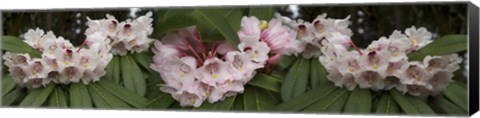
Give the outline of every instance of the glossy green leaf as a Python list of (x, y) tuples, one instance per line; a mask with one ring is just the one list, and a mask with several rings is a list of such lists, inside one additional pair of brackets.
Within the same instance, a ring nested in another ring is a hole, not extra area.
[(19, 100), (20, 97), (24, 95), (22, 94), (26, 94), (25, 93), (21, 88), (17, 88), (15, 89), (4, 96), (3, 96), (1, 100), (2, 100), (2, 106), (6, 106), (10, 105)]
[(172, 98), (170, 94), (164, 93), (162, 93), (160, 94), (155, 97), (148, 103), (147, 108), (161, 109), (165, 109), (169, 107), (174, 101), (175, 103), (175, 99)]
[(21, 107), (40, 107), (46, 101), (49, 96), (53, 91), (54, 90), (56, 85), (52, 83), (50, 84), (49, 84), (45, 87), (43, 87), (31, 90), (26, 97), (19, 105)]
[(150, 68), (150, 64), (153, 63), (152, 56), (153, 58), (153, 56), (152, 52), (148, 51), (143, 51), (145, 52), (137, 53), (132, 54), (132, 56), (139, 65), (144, 69), (150, 72), (152, 72)]
[(268, 21), (272, 18), (274, 13), (273, 12), (273, 7), (271, 6), (251, 6), (249, 12), (249, 16), (254, 16), (258, 18), (260, 20), (264, 20)]
[(266, 74), (261, 73), (257, 73), (254, 78), (248, 82), (248, 84), (254, 86), (269, 90), (275, 92), (279, 92), (281, 83), (279, 80), (273, 77)]
[(280, 111), (298, 111), (308, 106), (325, 97), (326, 97), (335, 90), (338, 88), (330, 84), (326, 84), (328, 85), (325, 85), (315, 89), (313, 89), (307, 92), (288, 101), (282, 103), (276, 106), (277, 107), (273, 110)]
[(329, 80), (327, 78), (327, 72), (323, 66), (318, 60), (318, 58), (313, 58), (311, 59), (310, 80), (310, 86), (314, 89), (320, 86), (321, 85), (328, 84)]
[(149, 102), (147, 99), (137, 95), (132, 91), (125, 88), (119, 85), (107, 80), (102, 80), (95, 83), (97, 84), (110, 93), (127, 103), (137, 108), (142, 108), (146, 107)]
[(305, 112), (333, 112), (337, 113), (341, 112), (345, 104), (347, 99), (348, 99), (349, 91), (345, 89), (338, 89), (330, 94), (330, 95), (319, 100), (315, 103), (309, 106), (302, 111)]
[(282, 55), (279, 61), (278, 60), (278, 65), (281, 70), (285, 69), (289, 67), (294, 63), (297, 58), (297, 57), (293, 55), (287, 56), (289, 55)]
[(437, 97), (433, 99), (433, 103), (437, 106), (439, 107), (445, 112), (451, 115), (460, 115), (464, 116), (468, 115), (468, 112), (465, 110), (461, 108), (453, 103), (442, 97)]
[(408, 114), (415, 115), (433, 115), (436, 113), (419, 97), (417, 97), (406, 94), (404, 95), (400, 92), (395, 89), (394, 90), (390, 90), (390, 94), (392, 97), (398, 104), (402, 110)]
[(122, 59), (120, 59), (122, 64), (121, 67), (121, 72), (123, 80), (124, 85), (127, 89), (132, 91), (136, 93), (137, 95), (144, 96), (146, 92), (146, 80), (143, 75), (143, 73), (135, 62), (133, 58), (129, 55), (119, 57)]
[(208, 9), (196, 9), (196, 10), (198, 14), (198, 18), (203, 19), (205, 20), (201, 22), (203, 22), (212, 26), (222, 34), (222, 35), (232, 46), (232, 47), (236, 48), (239, 43), (239, 38), (237, 34), (237, 30), (235, 30), (234, 26), (233, 28), (229, 20), (223, 15), (218, 13), (214, 10)]
[[(198, 13), (197, 16), (197, 30), (199, 31), (202, 41), (207, 41), (205, 42), (223, 40), (225, 39), (223, 35), (216, 29), (214, 25), (208, 22), (208, 21), (209, 20), (202, 16)], [(222, 15), (223, 16), (227, 19), (229, 24), (232, 26), (235, 31), (238, 31), (240, 28), (241, 16), (242, 18), (243, 14), (241, 10), (237, 8), (200, 8), (198, 9), (202, 9), (214, 12), (214, 14)]]
[(466, 50), (468, 45), (467, 44), (467, 36), (465, 35), (447, 35), (434, 40), (433, 41), (433, 42), (429, 44), (417, 51), (409, 54), (408, 55), (410, 61), (419, 60), (423, 60), (424, 57), (428, 55), (434, 56), (435, 55), (443, 55), (450, 54)]
[(164, 13), (156, 16), (156, 20), (154, 23), (155, 29), (154, 34), (161, 34), (169, 32), (186, 27), (195, 25), (196, 21), (194, 14), (194, 10), (192, 9), (180, 8), (182, 9), (175, 8), (171, 8)]
[(468, 111), (468, 105), (467, 90), (461, 86), (462, 85), (458, 82), (452, 82), (443, 92), (446, 97), (461, 108), (466, 111)]
[(10, 76), (4, 76), (4, 78), (2, 78), (2, 91), (1, 96), (4, 96), (15, 88), (16, 83), (14, 81)]
[(71, 107), (76, 108), (92, 108), (93, 106), (92, 100), (89, 92), (86, 86), (82, 83), (73, 83), (71, 84), (70, 85), (70, 92), (69, 90), (70, 103)]
[(345, 113), (371, 113), (372, 97), (371, 93), (369, 89), (362, 89), (356, 88), (351, 92), (345, 107), (344, 110)]
[(87, 87), (90, 94), (92, 98), (94, 105), (98, 108), (131, 108), (127, 104), (118, 98), (114, 96), (114, 95), (103, 88), (95, 84), (89, 84)]
[(41, 52), (32, 48), (31, 46), (26, 43), (22, 40), (16, 37), (12, 36), (1, 36), (1, 41), (2, 49), (10, 52), (17, 53), (27, 53), (32, 57), (41, 57)]
[(397, 103), (394, 100), (388, 93), (384, 93), (386, 94), (382, 94), (376, 107), (376, 113), (383, 114), (397, 114), (401, 112), (401, 110)]
[(295, 65), (290, 69), (283, 82), (281, 86), (281, 96), (283, 101), (289, 101), (289, 100), (302, 94), (306, 91), (309, 77), (310, 67), (310, 60), (302, 58), (299, 58), (295, 63)]
[(48, 99), (48, 106), (52, 107), (63, 108), (67, 108), (68, 106), (67, 100), (66, 96), (64, 92), (60, 86), (57, 86), (51, 94), (49, 98)]
[(232, 110), (237, 111), (244, 111), (245, 109), (244, 105), (243, 94), (237, 94), (234, 103)]
[(231, 109), (236, 98), (236, 96), (226, 97), (223, 101), (219, 101), (215, 103), (213, 103), (213, 104), (206, 101), (207, 102), (203, 102), (201, 106), (193, 109), (194, 110), (199, 110), (216, 111), (227, 111)]
[(278, 101), (275, 100), (275, 96), (273, 96), (273, 94), (266, 90), (255, 87), (246, 87), (243, 96), (243, 102), (245, 111), (267, 111), (272, 109)]
[(119, 64), (120, 66), (120, 61), (119, 63), (118, 58), (117, 56), (113, 56), (111, 60), (107, 66), (106, 69), (106, 73), (105, 77), (106, 79), (114, 81), (118, 83), (120, 80), (120, 78), (115, 78), (116, 75), (114, 74), (121, 74), (119, 73), (120, 72), (116, 73), (115, 70), (119, 70), (120, 69)]

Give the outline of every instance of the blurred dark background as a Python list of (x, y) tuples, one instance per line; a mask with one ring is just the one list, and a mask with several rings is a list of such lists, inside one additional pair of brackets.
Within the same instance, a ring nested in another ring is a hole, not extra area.
[[(413, 25), (417, 27), (425, 27), (432, 32), (434, 37), (450, 34), (467, 34), (467, 3), (441, 3), (435, 4), (431, 3), (425, 4), (416, 3), (414, 4), (389, 4), (367, 5), (299, 5), (275, 6), (275, 11), (283, 15), (291, 17), (295, 19), (303, 19), (306, 21), (312, 21), (318, 14), (327, 13), (327, 17), (343, 19), (349, 15), (352, 23), (350, 27), (354, 34), (352, 38), (357, 45), (361, 47), (366, 47), (372, 40), (376, 40), (382, 36), (388, 36), (396, 29), (403, 31)], [(133, 8), (129, 9), (123, 8), (121, 9), (106, 9), (84, 10), (64, 10), (42, 11), (4, 11), (2, 19), (3, 25), (3, 34), (8, 35), (19, 36), (24, 33), (29, 29), (38, 27), (47, 31), (52, 30), (57, 35), (71, 40), (74, 45), (79, 45), (86, 38), (83, 34), (86, 28), (87, 16), (93, 19), (98, 19), (105, 18), (105, 14), (112, 14), (120, 21), (130, 18), (134, 18), (144, 14), (153, 9), (149, 8)]]

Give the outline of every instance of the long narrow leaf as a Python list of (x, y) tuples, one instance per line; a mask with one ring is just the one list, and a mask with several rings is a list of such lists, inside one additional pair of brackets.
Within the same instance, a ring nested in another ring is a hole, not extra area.
[(69, 106), (68, 105), (66, 97), (64, 92), (60, 86), (57, 86), (53, 92), (48, 99), (49, 99), (48, 102), (48, 106), (53, 107), (61, 108), (65, 108)]
[(72, 83), (70, 86), (70, 101), (71, 107), (76, 108), (89, 108), (93, 107), (93, 105), (91, 97), (89, 92), (87, 88), (84, 84), (80, 83)]
[(433, 115), (436, 113), (425, 103), (426, 102), (420, 99), (422, 98), (412, 96), (410, 95), (404, 95), (398, 91), (394, 89), (395, 90), (390, 90), (390, 94), (396, 102), (402, 109), (404, 111), (408, 114), (417, 115)]
[(310, 86), (314, 89), (321, 85), (326, 84), (328, 83), (328, 79), (325, 77), (327, 77), (327, 73), (325, 69), (318, 60), (317, 58), (313, 58), (311, 59), (310, 82)]
[(4, 96), (15, 88), (16, 83), (14, 81), (10, 76), (4, 76), (4, 78), (2, 78), (2, 91), (1, 96)]
[(162, 93), (158, 95), (154, 98), (148, 103), (147, 108), (161, 109), (165, 109), (169, 107), (174, 101), (175, 103), (175, 100), (169, 95), (171, 94)]
[(1, 36), (0, 39), (1, 37), (2, 49), (4, 50), (15, 53), (27, 53), (32, 57), (41, 57), (41, 55), (40, 51), (34, 49), (29, 45), (20, 39), (16, 37), (12, 36)]
[(12, 104), (16, 101), (19, 100), (20, 97), (24, 94), (25, 94), (23, 90), (20, 88), (16, 88), (18, 89), (15, 89), (9, 93), (2, 97), (4, 98), (0, 99), (2, 100), (2, 106), (7, 106)]
[(333, 112), (340, 112), (342, 109), (344, 104), (348, 97), (349, 91), (345, 89), (338, 89), (330, 94), (330, 95), (319, 100), (315, 103), (304, 109), (303, 112), (320, 112), (324, 111)]
[(345, 113), (370, 113), (371, 111), (372, 100), (372, 96), (370, 90), (368, 89), (361, 89), (357, 88), (352, 91), (349, 97), (344, 110)]
[(337, 89), (335, 86), (328, 84), (315, 89), (313, 89), (307, 92), (288, 101), (282, 103), (276, 106), (277, 107), (273, 110), (282, 111), (298, 111), (308, 106), (325, 97), (326, 97), (335, 90)]
[(446, 97), (461, 108), (466, 111), (468, 111), (467, 91), (465, 88), (461, 87), (461, 85), (457, 82), (452, 82), (443, 92)]
[(275, 106), (276, 102), (274, 96), (269, 95), (268, 91), (254, 87), (246, 87), (244, 92), (243, 97), (244, 109), (247, 111), (267, 111), (271, 109), (271, 108)]
[(91, 93), (92, 99), (96, 107), (103, 108), (129, 108), (129, 106), (124, 102), (119, 99), (112, 94), (105, 90), (101, 87), (95, 84), (89, 84), (87, 87), (90, 93)]
[(45, 87), (39, 88), (32, 90), (31, 91), (26, 97), (19, 105), (21, 107), (39, 107), (47, 100), (48, 96), (52, 93), (55, 88), (56, 85), (52, 83), (53, 84), (50, 84)]
[(258, 18), (260, 20), (264, 20), (268, 21), (272, 18), (273, 14), (273, 7), (271, 6), (263, 6), (259, 7), (257, 6), (253, 6), (255, 7), (250, 7), (249, 14), (249, 16), (254, 16)]
[(399, 106), (398, 105), (388, 93), (384, 94), (383, 94), (379, 100), (379, 102), (376, 107), (376, 113), (383, 114), (397, 114), (401, 112), (401, 110)]
[(281, 96), (283, 101), (288, 101), (292, 98), (296, 97), (302, 94), (306, 91), (307, 87), (310, 69), (310, 61), (306, 59), (302, 58), (301, 58), (296, 61), (295, 65), (291, 68), (285, 78), (283, 83), (281, 87)]
[(274, 78), (275, 77), (270, 76), (266, 74), (259, 73), (257, 74), (256, 74), (254, 78), (250, 81), (247, 83), (250, 85), (262, 88), (275, 92), (279, 92), (280, 90), (280, 84), (281, 84), (279, 80)]
[(215, 27), (226, 39), (232, 46), (232, 47), (236, 48), (239, 43), (239, 38), (237, 34), (237, 32), (231, 24), (229, 20), (224, 16), (215, 12), (214, 10), (202, 9), (196, 9), (198, 12), (199, 17), (200, 17), (206, 20), (206, 23), (208, 23)]
[(444, 98), (440, 97), (436, 97), (438, 98), (434, 98), (433, 101), (434, 104), (439, 107), (445, 112), (451, 115), (460, 115), (464, 116), (468, 115), (468, 112), (465, 110), (461, 108), (453, 103), (449, 101)]
[(106, 80), (102, 80), (98, 82), (99, 86), (100, 86), (106, 90), (122, 100), (127, 103), (137, 108), (141, 108), (146, 107), (147, 103), (148, 105), (148, 100), (142, 97), (135, 94), (134, 92), (127, 89), (117, 84), (112, 83), (111, 81)]
[(422, 60), (425, 56), (429, 55), (433, 56), (434, 55), (440, 55), (451, 54), (456, 52), (465, 51), (467, 48), (467, 36), (465, 35), (446, 35), (435, 40), (421, 49), (408, 55), (410, 61), (417, 60)]
[(127, 55), (121, 57), (121, 63), (122, 63), (121, 67), (123, 82), (126, 88), (136, 93), (137, 95), (144, 96), (146, 92), (146, 80), (144, 77), (142, 72), (131, 56)]
[(204, 102), (200, 107), (196, 108), (193, 109), (195, 110), (202, 110), (217, 111), (221, 110), (223, 111), (227, 111), (231, 109), (236, 98), (236, 96), (232, 96), (230, 97), (229, 97), (222, 101), (217, 102), (212, 104), (213, 103)]

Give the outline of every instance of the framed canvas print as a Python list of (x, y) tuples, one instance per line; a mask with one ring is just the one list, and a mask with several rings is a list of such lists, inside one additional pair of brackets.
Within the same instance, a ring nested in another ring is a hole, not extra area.
[(376, 4), (317, 4), (206, 6), (120, 8), (21, 10), (1, 10), (1, 55), (2, 59), (1, 92), (1, 107), (12, 108), (80, 109), (185, 111), (278, 113), (307, 114), (399, 115), (428, 116), (469, 116), (478, 110), (478, 8), (470, 2), (430, 2), (432, 3)]

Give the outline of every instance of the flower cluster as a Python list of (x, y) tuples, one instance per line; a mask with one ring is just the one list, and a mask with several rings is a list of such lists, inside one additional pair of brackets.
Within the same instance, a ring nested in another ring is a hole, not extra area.
[[(431, 42), (432, 35), (424, 28), (417, 28), (413, 26), (407, 29), (403, 35), (400, 31), (394, 31), (388, 38), (382, 37), (378, 40), (371, 43), (366, 49), (362, 50), (358, 49), (349, 51), (348, 46), (337, 40), (343, 40), (349, 36), (338, 34), (334, 34), (337, 36), (327, 37), (328, 42), (321, 49), (324, 55), (320, 56), (319, 60), (325, 67), (330, 74), (326, 77), (337, 86), (344, 87), (352, 91), (357, 85), (361, 88), (370, 88), (373, 90), (389, 90), (394, 88), (402, 92), (417, 96), (422, 96), (435, 95), (446, 88), (446, 87), (452, 80), (453, 72), (459, 69), (459, 64), (463, 60), (456, 54), (437, 56), (427, 56), (421, 61), (408, 61), (407, 54), (420, 49)], [(335, 40), (338, 42), (331, 42)]]
[(160, 89), (163, 91), (171, 94), (173, 98), (180, 102), (182, 106), (191, 106), (198, 107), (206, 100), (211, 103), (224, 100), (227, 97), (235, 95), (238, 93), (243, 93), (244, 85), (254, 77), (256, 70), (265, 67), (266, 64), (275, 62), (280, 56), (285, 46), (295, 39), (295, 32), (291, 29), (282, 25), (279, 19), (273, 19), (269, 22), (259, 20), (255, 17), (243, 17), (241, 23), (241, 28), (238, 33), (240, 41), (236, 48), (226, 42), (202, 44), (194, 26), (168, 34), (161, 41), (155, 41), (153, 50), (155, 54), (153, 58), (154, 62), (150, 67), (156, 71), (159, 72), (165, 83)]
[(110, 41), (110, 45), (113, 46), (111, 50), (113, 54), (120, 55), (126, 55), (130, 51), (131, 53), (136, 52), (141, 52), (148, 49), (151, 42), (154, 40), (148, 37), (153, 31), (152, 24), (150, 23), (154, 20), (150, 17), (152, 16), (152, 12), (148, 12), (145, 16), (141, 16), (134, 20), (128, 19), (126, 21), (120, 22), (113, 16), (106, 14), (107, 19), (91, 20), (89, 17), (87, 22), (88, 28), (85, 32), (86, 35), (89, 35), (100, 32), (106, 34)]
[(41, 58), (35, 58), (26, 53), (24, 54), (8, 52), (4, 55), (5, 65), (9, 67), (9, 71), (12, 77), (19, 86), (30, 88), (37, 88), (53, 82), (59, 84), (67, 84), (71, 82), (78, 82), (82, 81), (85, 85), (93, 81), (97, 81), (106, 73), (105, 68), (111, 59), (113, 54), (109, 53), (110, 49), (109, 43), (106, 39), (106, 36), (99, 33), (94, 33), (87, 36), (88, 39), (95, 40), (95, 42), (87, 42), (88, 48), (75, 47), (67, 40), (62, 37), (56, 37), (53, 32), (50, 31), (45, 34), (43, 30), (38, 28), (35, 30), (31, 29), (26, 33), (24, 35), (25, 42), (38, 51), (42, 52)]
[[(326, 40), (328, 36), (329, 37), (342, 36), (349, 37), (352, 35), (352, 31), (348, 27), (350, 24), (349, 17), (344, 19), (340, 19), (326, 18), (327, 14), (326, 13), (319, 15), (318, 14), (317, 18), (312, 21), (312, 23), (304, 21), (300, 19), (296, 21), (288, 18), (289, 17), (280, 16), (280, 14), (276, 14), (276, 17), (281, 20), (284, 24), (286, 24), (295, 29), (297, 33), (296, 40), (292, 41), (286, 48), (285, 55), (293, 55), (297, 56), (300, 54), (305, 58), (319, 57), (322, 53), (320, 50), (320, 48), (324, 47), (325, 42), (329, 42)], [(337, 43), (346, 43), (345, 45), (349, 45), (348, 43), (351, 43), (350, 39), (347, 38), (347, 40), (336, 40), (338, 41), (342, 41)]]

